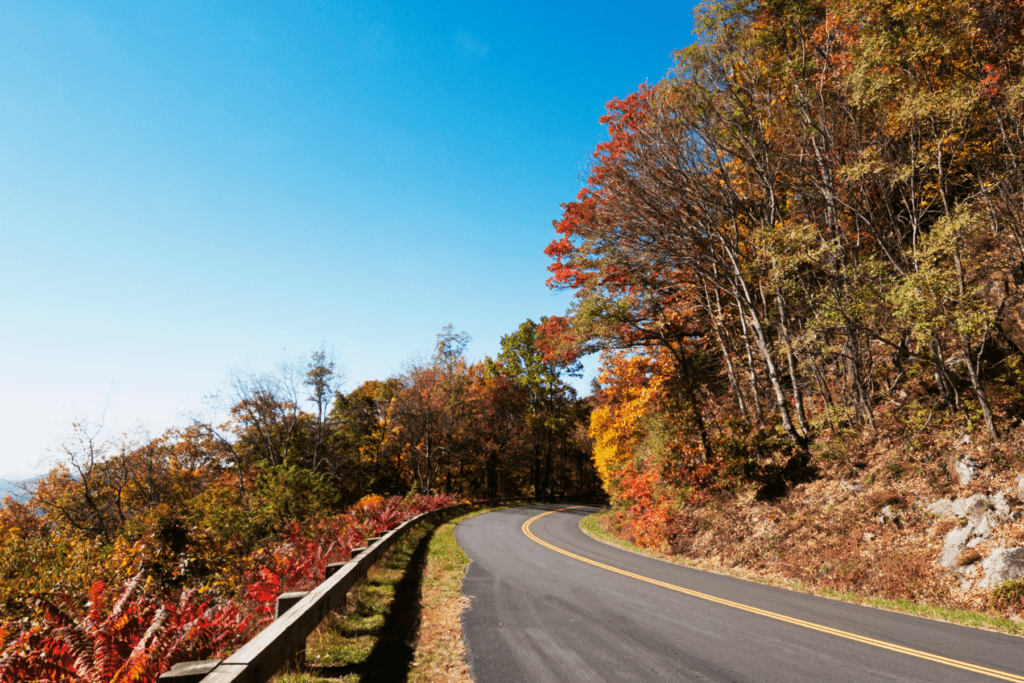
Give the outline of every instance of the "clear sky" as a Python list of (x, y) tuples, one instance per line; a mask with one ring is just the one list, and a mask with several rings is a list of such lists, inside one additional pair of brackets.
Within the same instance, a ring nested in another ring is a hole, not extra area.
[(449, 322), (472, 335), (471, 357), (497, 354), (500, 338), (525, 319), (564, 312), (570, 297), (547, 290), (544, 247), (553, 237), (551, 221), (577, 192), (590, 151), (603, 137), (598, 121), (606, 101), (661, 78), (671, 66), (671, 52), (692, 41), (692, 3), (228, 2), (121, 2), (5, 0), (0, 10), (0, 479), (39, 472), (38, 462), (67, 436), (73, 419), (100, 420), (106, 404), (106, 433), (141, 425), (156, 434), (202, 407), (204, 397), (222, 388), (231, 368), (268, 369), (325, 345), (347, 372), (347, 389), (394, 374), (413, 353), (431, 350), (436, 333)]

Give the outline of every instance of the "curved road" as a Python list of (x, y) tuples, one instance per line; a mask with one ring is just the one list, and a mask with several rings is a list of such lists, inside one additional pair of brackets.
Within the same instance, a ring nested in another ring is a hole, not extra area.
[(462, 588), (473, 604), (463, 617), (470, 667), (477, 683), (543, 682), (710, 681), (788, 682), (809, 681), (932, 681), (936, 683), (1007, 680), (1024, 683), (1024, 639), (835, 601), (691, 569), (628, 552), (590, 538), (578, 528), (579, 519), (597, 509), (556, 506), (525, 506), (487, 513), (462, 522), (456, 529), (457, 541), (472, 561)]

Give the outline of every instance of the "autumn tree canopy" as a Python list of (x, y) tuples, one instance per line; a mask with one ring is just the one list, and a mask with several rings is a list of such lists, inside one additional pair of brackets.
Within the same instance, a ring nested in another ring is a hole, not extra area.
[(554, 223), (549, 286), (575, 293), (570, 311), (543, 324), (544, 350), (552, 360), (604, 350), (603, 373), (591, 430), (605, 486), (619, 495), (649, 474), (669, 498), (707, 478), (706, 468), (717, 468), (717, 486), (732, 477), (759, 479), (767, 491), (805, 475), (819, 442), (846, 429), (878, 430), (880, 420), (908, 420), (918, 409), (891, 412), (892, 404), (925, 406), (995, 440), (1020, 411), (1019, 400), (1000, 388), (1016, 383), (1024, 330), (1020, 324), (1024, 132), (1024, 5), (1019, 0), (879, 3), (873, 0), (721, 1), (703, 3), (696, 13), (696, 42), (675, 54), (675, 67), (664, 79), (608, 104), (606, 140), (594, 150), (585, 186)]

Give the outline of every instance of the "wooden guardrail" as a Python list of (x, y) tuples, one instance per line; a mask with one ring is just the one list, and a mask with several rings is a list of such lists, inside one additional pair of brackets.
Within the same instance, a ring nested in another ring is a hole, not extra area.
[(277, 619), (226, 659), (199, 662), (184, 662), (177, 664), (158, 678), (161, 683), (266, 683), (286, 662), (303, 661), (307, 637), (331, 611), (344, 604), (349, 591), (388, 550), (417, 524), (471, 506), (461, 505), (428, 512), (414, 517), (369, 543), (366, 548), (352, 550), (353, 558), (347, 562), (328, 565), (325, 580), (315, 588), (305, 593), (285, 593), (277, 599)]

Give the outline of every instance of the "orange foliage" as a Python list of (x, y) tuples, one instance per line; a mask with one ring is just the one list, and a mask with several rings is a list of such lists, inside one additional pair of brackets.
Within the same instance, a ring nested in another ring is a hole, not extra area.
[(637, 444), (644, 434), (645, 421), (657, 411), (663, 394), (665, 379), (662, 361), (643, 355), (630, 355), (623, 353), (607, 353), (602, 356), (602, 369), (599, 375), (602, 390), (599, 401), (591, 416), (590, 434), (594, 442), (594, 459), (605, 490), (611, 492), (616, 469), (635, 454)]

